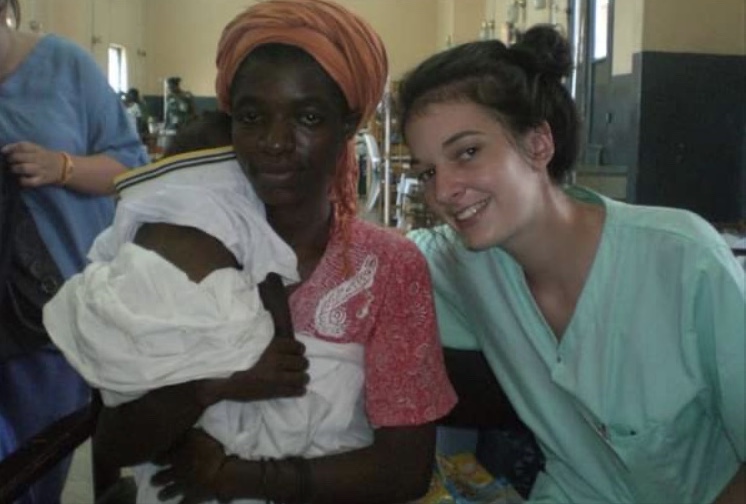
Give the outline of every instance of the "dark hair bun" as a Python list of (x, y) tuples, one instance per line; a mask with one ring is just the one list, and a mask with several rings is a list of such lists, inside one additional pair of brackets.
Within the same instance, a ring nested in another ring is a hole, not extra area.
[(561, 35), (555, 27), (547, 24), (534, 26), (525, 32), (517, 43), (510, 48), (520, 53), (529, 53), (533, 56), (536, 72), (560, 79), (569, 76), (573, 66), (573, 62), (570, 45), (565, 37)]

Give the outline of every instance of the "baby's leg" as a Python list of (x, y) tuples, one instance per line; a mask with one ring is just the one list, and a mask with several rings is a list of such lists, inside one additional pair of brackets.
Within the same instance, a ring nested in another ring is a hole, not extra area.
[(258, 285), (260, 296), (265, 307), (271, 314), (275, 327), (275, 337), (282, 338), (294, 338), (294, 333), (292, 320), (289, 306), (287, 293), (280, 277), (277, 273), (269, 273), (264, 281)]

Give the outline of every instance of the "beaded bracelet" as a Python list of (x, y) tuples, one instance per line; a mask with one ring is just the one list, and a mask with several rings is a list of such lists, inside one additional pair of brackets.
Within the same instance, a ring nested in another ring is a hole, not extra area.
[[(265, 499), (265, 504), (282, 503), (286, 501), (277, 499), (277, 485), (281, 470), (280, 463), (287, 462), (293, 470), (295, 479), (295, 487), (294, 485), (295, 496), (292, 500), (292, 502), (304, 503), (309, 502), (313, 499), (314, 493), (310, 467), (310, 463), (305, 458), (299, 457), (289, 457), (280, 461), (273, 458), (260, 458), (259, 463), (260, 470), (261, 492)], [(273, 481), (271, 486), (269, 472), (273, 472)]]
[(269, 494), (268, 470), (267, 465), (272, 464), (273, 460), (272, 458), (262, 458), (259, 460), (260, 466), (260, 470), (261, 492), (265, 499), (265, 504), (272, 504), (272, 499)]
[(303, 503), (310, 502), (313, 497), (313, 491), (310, 465), (309, 461), (302, 457), (289, 457), (287, 459), (294, 468), (296, 480), (296, 501)]

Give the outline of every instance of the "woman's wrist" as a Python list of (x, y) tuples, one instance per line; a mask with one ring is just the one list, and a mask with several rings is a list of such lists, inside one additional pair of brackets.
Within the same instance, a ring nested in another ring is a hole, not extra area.
[(238, 499), (267, 499), (264, 489), (266, 481), (266, 474), (262, 472), (263, 466), (259, 461), (247, 461), (233, 455), (228, 456), (214, 479), (213, 490), (217, 500), (221, 502), (231, 502)]
[(62, 158), (62, 164), (60, 170), (60, 174), (56, 184), (63, 186), (67, 185), (67, 184), (72, 177), (74, 172), (75, 166), (71, 157), (67, 152), (61, 151), (59, 153)]
[(293, 457), (282, 459), (274, 459), (270, 458), (252, 461), (243, 460), (235, 456), (227, 456), (213, 480), (213, 490), (219, 502), (230, 502), (236, 499), (263, 499), (269, 502), (300, 503), (312, 503), (315, 493), (311, 471), (310, 460), (298, 457)]
[(315, 494), (312, 481), (310, 461), (301, 457), (289, 457), (282, 459), (264, 459), (259, 462), (260, 466), (261, 496), (270, 502), (281, 502), (291, 504), (306, 504), (312, 502)]
[(220, 502), (230, 502), (238, 497), (239, 492), (233, 487), (236, 480), (233, 475), (237, 465), (242, 461), (237, 456), (233, 456), (226, 456), (221, 464), (220, 468), (213, 479), (212, 486), (216, 499)]

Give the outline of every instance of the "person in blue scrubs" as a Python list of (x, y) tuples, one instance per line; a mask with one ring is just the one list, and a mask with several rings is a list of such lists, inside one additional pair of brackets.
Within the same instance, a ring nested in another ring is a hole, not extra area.
[[(29, 210), (41, 237), (62, 276), (67, 279), (86, 265), (86, 254), (95, 237), (112, 221), (114, 207), (112, 178), (127, 168), (147, 164), (147, 154), (128, 120), (123, 106), (90, 54), (71, 42), (54, 35), (39, 35), (16, 30), (5, 23), (7, 17), (19, 25), (20, 12), (17, 0), (0, 0), (0, 150), (10, 171), (21, 183), (23, 200)], [(89, 399), (89, 389), (56, 348), (47, 343), (0, 362), (0, 432), (4, 432), (0, 456), (4, 456), (55, 420), (83, 406)], [(59, 502), (69, 464), (68, 458), (19, 499), (21, 503), (53, 504)]]
[(579, 123), (575, 106), (563, 82), (573, 66), (569, 43), (551, 26), (528, 29), (517, 44), (508, 47), (496, 40), (468, 43), (430, 57), (405, 78), (400, 87), (402, 122), (415, 173), (423, 185), (426, 203), (446, 224), (431, 230), (418, 230), (411, 235), (428, 259), (436, 296), (436, 309), (447, 362), (462, 412), (471, 404), (484, 425), (505, 415), (498, 393), (484, 402), (487, 381), (477, 377), (487, 369), (536, 439), (547, 461), (527, 500), (532, 503), (742, 503), (746, 490), (746, 293), (743, 271), (721, 236), (702, 218), (686, 210), (626, 204), (564, 182), (578, 153)]

